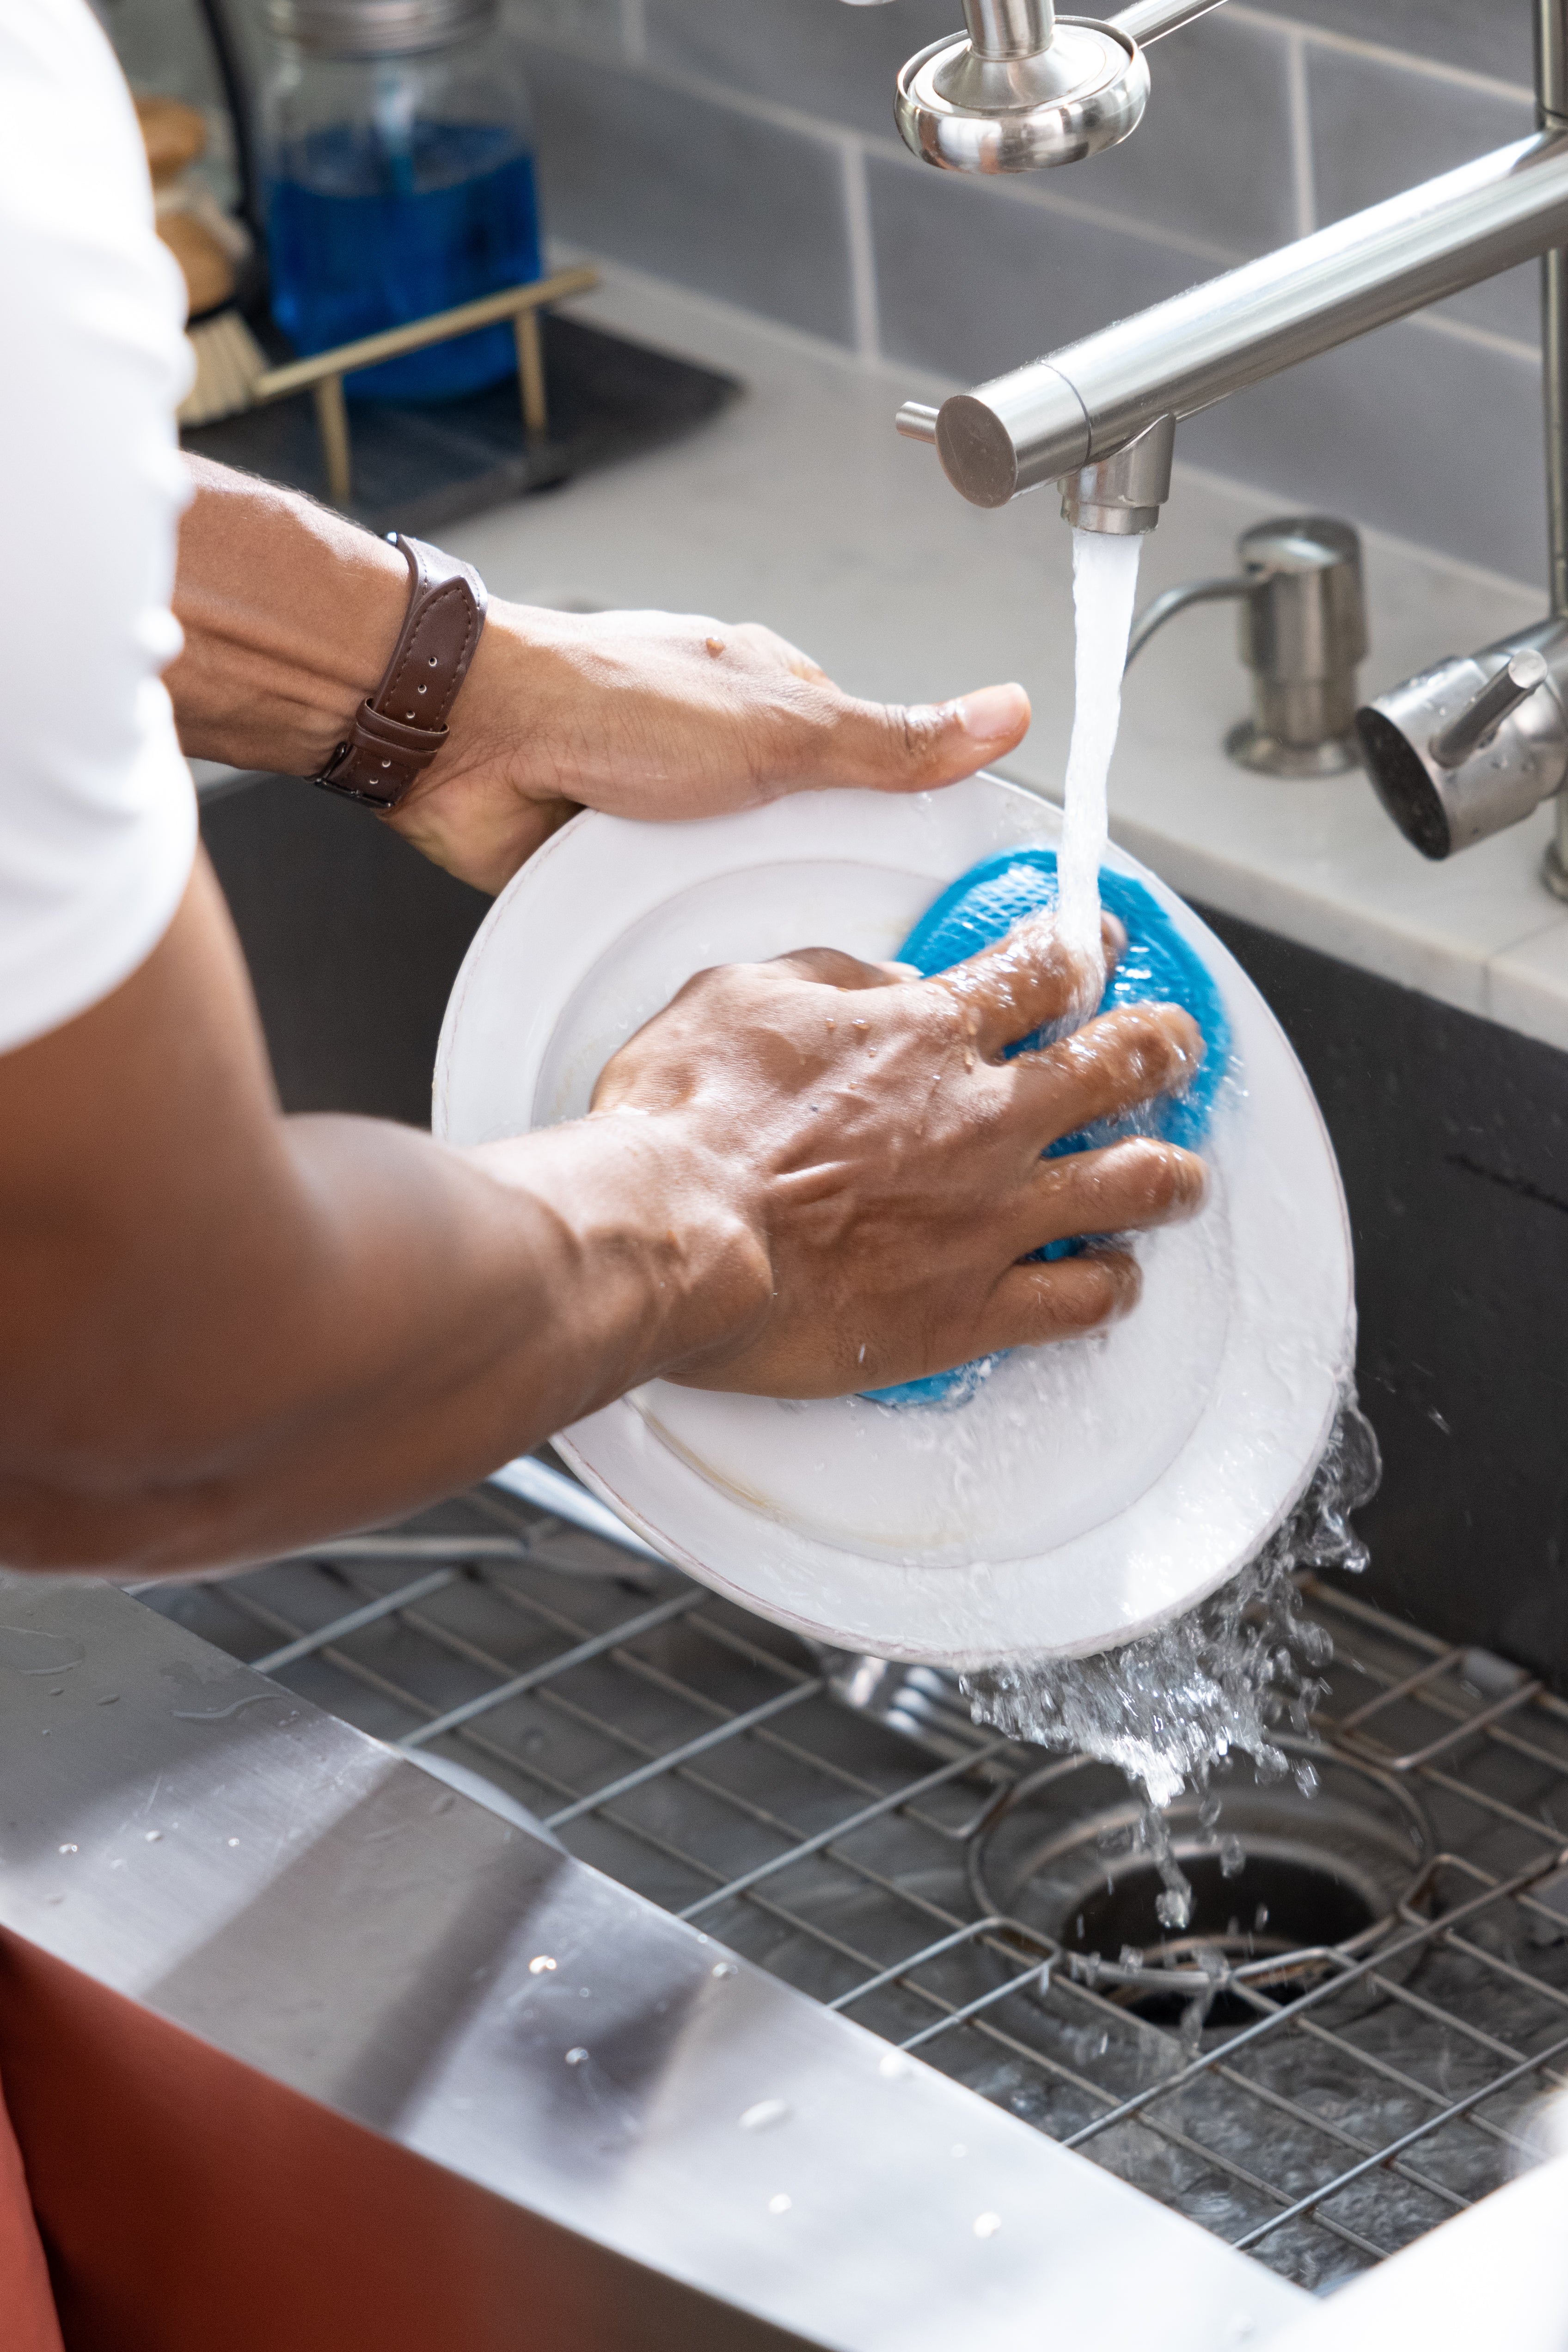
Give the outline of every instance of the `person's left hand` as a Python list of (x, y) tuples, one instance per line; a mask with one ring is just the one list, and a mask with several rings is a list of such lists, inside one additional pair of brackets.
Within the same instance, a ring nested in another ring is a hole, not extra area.
[(795, 791), (851, 786), (909, 793), (953, 782), (1016, 747), (1029, 726), (1029, 700), (1019, 685), (992, 686), (937, 706), (879, 705), (848, 697), (811, 659), (765, 626), (651, 611), (579, 614), (493, 602), (471, 669), (452, 709), (450, 739), (426, 774), (385, 820), (436, 863), (479, 887), (495, 893), (551, 833), (583, 805), (636, 818), (690, 818), (745, 808)]

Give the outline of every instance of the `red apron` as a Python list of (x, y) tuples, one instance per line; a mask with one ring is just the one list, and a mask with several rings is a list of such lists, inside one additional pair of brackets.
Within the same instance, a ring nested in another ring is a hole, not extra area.
[(8, 2352), (63, 2352), (47, 2266), (35, 2222), (20, 2152), (0, 2096), (0, 2338)]

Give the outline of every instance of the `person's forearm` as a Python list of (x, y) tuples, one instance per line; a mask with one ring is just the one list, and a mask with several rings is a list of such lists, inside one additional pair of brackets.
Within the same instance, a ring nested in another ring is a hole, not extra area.
[[(638, 1381), (744, 1327), (761, 1276), (744, 1232), (724, 1214), (721, 1172), (657, 1121), (609, 1118), (461, 1155), (408, 1129), (357, 1119), (268, 1120), (255, 1114), (256, 1078), (213, 1048), (247, 1025), (242, 978), (231, 950), (215, 961), (225, 928), (214, 885), (200, 877), (165, 944), (121, 992), (80, 1024), (93, 1064), (72, 1082), (68, 1031), (5, 1059), (16, 1157), (29, 1157), (28, 1051), (54, 1066), (53, 1100), (28, 1198), (0, 1201), (11, 1232), (31, 1237), (10, 1259), (0, 1317), (12, 1339), (0, 1363), (0, 1558), (16, 1566), (107, 1569), (141, 1575), (238, 1563), (416, 1507), (459, 1487)], [(206, 997), (193, 1012), (193, 980), (205, 973)]]
[(184, 459), (196, 493), (181, 523), (174, 610), (184, 634), (184, 649), (165, 675), (186, 756), (304, 776), (319, 772), (345, 735), (361, 701), (376, 686), (395, 642), (408, 599), (407, 564), (393, 546), (295, 494), (197, 458)]
[(290, 1121), (299, 1222), (258, 1242), (239, 1218), (229, 1243), (249, 1253), (248, 1276), (214, 1312), (214, 1257), (196, 1250), (186, 1296), (162, 1309), (151, 1334), (134, 1269), (126, 1269), (123, 1315), (108, 1297), (93, 1382), (65, 1416), (38, 1396), (54, 1430), (13, 1428), (12, 1475), (0, 1475), (0, 1554), (15, 1564), (151, 1575), (239, 1565), (416, 1509), (459, 1489), (686, 1354), (702, 1329), (689, 1307), (712, 1269), (691, 1259), (692, 1225), (654, 1235), (618, 1214), (627, 1201), (655, 1202), (671, 1189), (668, 1165), (627, 1166), (632, 1138), (619, 1122), (520, 1147), (506, 1183), (415, 1133), (369, 1121)]

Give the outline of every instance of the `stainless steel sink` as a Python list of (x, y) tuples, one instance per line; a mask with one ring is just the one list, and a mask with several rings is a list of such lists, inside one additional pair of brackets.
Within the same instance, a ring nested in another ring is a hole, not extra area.
[(1443, 1643), (1367, 1606), (1347, 1583), (1309, 1585), (1309, 1606), (1334, 1643), (1317, 1799), (1254, 1789), (1248, 1764), (1219, 1786), (1226, 1808), (1212, 1830), (1174, 1808), (1177, 1846), (1199, 1889), (1200, 1914), (1186, 1937), (1166, 1939), (1152, 1916), (1153, 1881), (1120, 1776), (976, 1731), (944, 1678), (826, 1660), (678, 1576), (483, 1487), (402, 1530), (198, 1588), (146, 1593), (150, 1606), (378, 1738), (474, 1768), (584, 1861), (763, 1969), (1252, 2254), (1279, 2276), (1317, 2291), (1377, 2262), (1506, 2179), (1533, 2102), (1568, 2076), (1568, 1706), (1491, 1654)]

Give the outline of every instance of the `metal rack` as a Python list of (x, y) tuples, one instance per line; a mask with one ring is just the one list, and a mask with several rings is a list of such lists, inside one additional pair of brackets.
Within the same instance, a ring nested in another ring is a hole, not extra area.
[(1331, 1633), (1337, 1655), (1316, 1728), (1331, 1755), (1357, 1759), (1416, 1795), (1434, 1832), (1418, 1874), (1375, 1934), (1313, 1946), (1289, 1983), (1264, 1968), (1226, 1972), (1223, 2001), (1173, 2006), (1146, 2000), (1148, 1971), (1098, 1972), (1035, 1926), (975, 1902), (975, 1844), (1026, 1780), (1049, 1781), (1070, 1810), (1074, 1768), (972, 1727), (946, 1679), (928, 1673), (882, 1688), (659, 1567), (483, 1487), (394, 1532), (333, 1543), (231, 1580), (144, 1591), (148, 1603), (375, 1737), (476, 1769), (576, 1853), (790, 1982), (957, 2078), (1304, 2284), (1318, 2288), (1366, 2267), (1498, 2185), (1516, 2163), (1533, 2103), (1568, 2080), (1568, 1706), (1490, 1654), (1447, 1646), (1319, 1581), (1306, 1587), (1310, 1612)]

